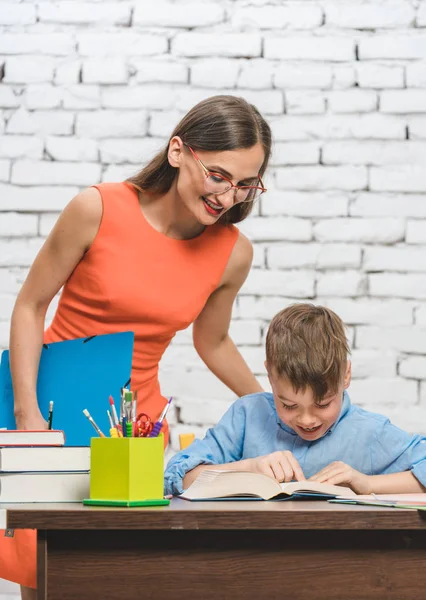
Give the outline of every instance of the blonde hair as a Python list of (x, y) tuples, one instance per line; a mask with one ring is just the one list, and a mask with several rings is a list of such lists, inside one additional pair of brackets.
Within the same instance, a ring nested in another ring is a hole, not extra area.
[[(218, 95), (206, 99), (195, 106), (187, 113), (174, 129), (166, 146), (137, 174), (127, 180), (141, 191), (163, 194), (169, 190), (178, 173), (178, 169), (171, 166), (168, 160), (168, 149), (170, 140), (175, 136), (179, 136), (183, 142), (190, 146), (196, 151), (226, 151), (245, 148), (250, 148), (260, 142), (264, 150), (264, 160), (259, 173), (261, 177), (266, 169), (270, 157), (272, 140), (270, 127), (255, 107), (242, 98), (225, 95)], [(236, 204), (218, 220), (223, 223), (236, 223), (241, 221), (249, 215), (253, 206), (252, 202)]]
[(293, 387), (296, 393), (310, 387), (316, 401), (320, 400), (325, 397), (327, 393), (335, 393), (338, 389), (342, 382), (346, 371), (347, 359), (350, 352), (346, 336), (344, 324), (338, 315), (328, 308), (307, 303), (301, 303), (292, 305), (279, 312), (272, 320), (269, 327), (266, 340), (266, 356), (269, 369), (273, 370), (275, 374), (286, 379)]

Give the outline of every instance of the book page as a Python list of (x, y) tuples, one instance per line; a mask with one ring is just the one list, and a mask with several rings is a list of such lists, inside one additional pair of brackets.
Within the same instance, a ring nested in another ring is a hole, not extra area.
[(352, 497), (356, 495), (351, 489), (343, 486), (338, 486), (330, 484), (311, 481), (303, 481), (299, 482), (292, 482), (279, 484), (283, 492), (290, 495), (297, 492), (311, 492), (339, 496), (344, 495), (348, 497)]

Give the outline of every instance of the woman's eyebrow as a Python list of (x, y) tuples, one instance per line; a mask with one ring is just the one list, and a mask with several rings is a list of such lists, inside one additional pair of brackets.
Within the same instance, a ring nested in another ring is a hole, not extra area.
[[(206, 167), (209, 171), (213, 172), (217, 172), (226, 176), (227, 178), (232, 180), (233, 177), (232, 174), (222, 167), (215, 165), (210, 166), (206, 165)], [(240, 182), (242, 182), (248, 180), (258, 180), (258, 175), (257, 175), (249, 177), (245, 177), (245, 178), (240, 180)]]

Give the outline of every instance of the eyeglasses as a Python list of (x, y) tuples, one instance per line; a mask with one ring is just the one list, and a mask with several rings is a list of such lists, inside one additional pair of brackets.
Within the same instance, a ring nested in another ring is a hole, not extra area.
[(205, 181), (204, 185), (206, 193), (219, 195), (225, 193), (234, 187), (234, 201), (240, 202), (252, 202), (258, 198), (263, 193), (267, 191), (259, 175), (258, 178), (259, 185), (254, 185), (238, 186), (233, 184), (230, 180), (218, 173), (209, 171), (194, 151), (188, 144), (184, 143), (198, 163), (201, 165), (205, 175)]

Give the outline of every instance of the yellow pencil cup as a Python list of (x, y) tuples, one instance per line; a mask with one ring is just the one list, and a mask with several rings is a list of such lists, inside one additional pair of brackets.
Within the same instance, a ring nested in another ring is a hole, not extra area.
[(148, 438), (91, 438), (90, 501), (135, 502), (163, 499), (164, 491), (164, 441), (162, 432), (158, 437)]

